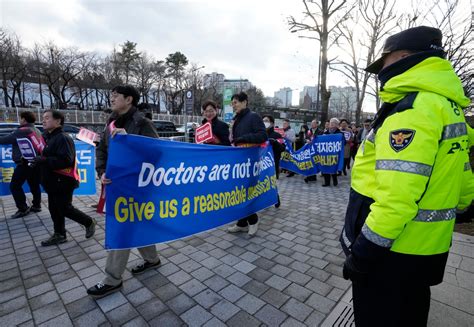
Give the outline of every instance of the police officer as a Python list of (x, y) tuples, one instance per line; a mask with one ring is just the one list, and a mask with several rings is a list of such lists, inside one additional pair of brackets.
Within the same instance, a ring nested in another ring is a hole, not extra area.
[(444, 59), (441, 31), (435, 28), (420, 26), (390, 36), (385, 42), (382, 57), (365, 68), (368, 72), (377, 74), (381, 84), (379, 95), (383, 103), (368, 135), (360, 147), (353, 167), (350, 197), (340, 242), (347, 256), (343, 270), (344, 278), (352, 280), (353, 300), (356, 326), (426, 326), (430, 302), (430, 285), (441, 284), (451, 242), (456, 210), (465, 208), (472, 202), (473, 194), (462, 194), (469, 188), (465, 185), (472, 177), (468, 154), (468, 139), (465, 120), (462, 109), (469, 105), (469, 100), (464, 94), (462, 85), (448, 60)]

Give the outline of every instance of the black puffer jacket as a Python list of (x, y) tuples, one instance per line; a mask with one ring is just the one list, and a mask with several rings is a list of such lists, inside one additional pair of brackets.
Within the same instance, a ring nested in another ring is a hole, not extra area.
[(21, 163), (22, 154), (21, 153), (17, 141), (18, 138), (23, 138), (27, 137), (30, 133), (34, 132), (37, 136), (41, 136), (41, 132), (32, 124), (26, 124), (18, 127), (15, 131), (8, 135), (0, 137), (0, 144), (12, 144), (12, 158), (14, 162), (18, 164)]
[(234, 123), (232, 127), (232, 135), (234, 144), (239, 145), (237, 144), (242, 143), (259, 144), (265, 142), (268, 138), (266, 132), (265, 126), (262, 119), (257, 113), (251, 112), (249, 108), (246, 108), (241, 110), (239, 114), (234, 117)]
[(110, 123), (114, 122), (116, 128), (124, 128), (128, 135), (129, 134), (140, 135), (154, 138), (158, 138), (158, 134), (152, 122), (145, 117), (143, 113), (139, 111), (133, 106), (128, 112), (120, 116), (116, 113), (112, 113), (102, 134), (100, 142), (96, 149), (96, 170), (99, 176), (101, 176), (105, 172), (108, 155), (108, 147), (110, 134), (109, 127)]
[(40, 165), (41, 169), (41, 183), (47, 193), (59, 193), (73, 189), (78, 186), (78, 182), (74, 178), (57, 173), (54, 171), (69, 168), (74, 169), (75, 166), (76, 154), (74, 142), (70, 136), (63, 131), (62, 127), (58, 127), (50, 133), (46, 131), (43, 135), (46, 143), (42, 156), (46, 158), (45, 162)]

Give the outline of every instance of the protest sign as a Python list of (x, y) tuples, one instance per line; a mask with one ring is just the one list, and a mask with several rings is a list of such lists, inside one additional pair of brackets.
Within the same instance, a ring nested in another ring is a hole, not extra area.
[(99, 135), (96, 133), (85, 128), (81, 127), (78, 134), (76, 136), (77, 139), (89, 144), (95, 146), (95, 143), (93, 142), (97, 142), (99, 139)]
[(209, 121), (196, 129), (195, 136), (195, 142), (198, 144), (205, 143), (205, 142), (213, 139), (212, 127)]
[(281, 168), (306, 176), (314, 175), (320, 172), (327, 174), (334, 174), (341, 170), (343, 166), (344, 152), (343, 134), (337, 133), (339, 134), (322, 135), (315, 137), (310, 143), (305, 145), (297, 151), (294, 151), (290, 143), (286, 141), (286, 152), (283, 152), (280, 163)]
[(269, 145), (262, 147), (230, 147), (173, 142), (133, 135), (117, 135), (111, 140), (107, 166), (107, 176), (113, 182), (106, 186), (106, 249), (121, 249), (137, 247), (173, 240), (211, 229), (248, 216), (277, 202), (276, 180), (273, 154)]
[[(74, 195), (95, 195), (96, 191), (95, 180), (95, 149), (90, 145), (80, 141), (75, 141), (77, 166), (80, 180), (80, 187), (74, 191)], [(12, 159), (12, 147), (9, 145), (0, 145), (0, 196), (11, 195), (9, 185), (14, 172), (15, 164)], [(28, 193), (29, 189), (26, 182), (22, 188)]]

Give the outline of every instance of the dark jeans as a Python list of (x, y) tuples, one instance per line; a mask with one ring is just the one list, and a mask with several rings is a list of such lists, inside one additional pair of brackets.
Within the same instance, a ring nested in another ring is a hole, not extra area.
[(258, 221), (258, 215), (255, 213), (245, 218), (238, 220), (237, 225), (237, 226), (241, 227), (245, 227), (249, 225), (253, 225), (257, 223)]
[(10, 185), (10, 190), (14, 199), (17, 208), (21, 211), (25, 211), (28, 207), (26, 200), (25, 194), (22, 187), (26, 180), (33, 196), (32, 204), (36, 207), (41, 207), (40, 173), (38, 168), (31, 168), (26, 165), (18, 163), (14, 171)]
[(334, 186), (338, 185), (338, 183), (337, 174), (322, 174), (324, 178), (324, 185), (329, 185), (330, 183), (330, 179), (332, 176), (333, 184)]
[(376, 326), (401, 327), (408, 326), (419, 327), (427, 325), (428, 316), (430, 304), (430, 287), (426, 285), (403, 282), (395, 280), (391, 278), (376, 278), (369, 278), (369, 285), (361, 285), (357, 283), (353, 283), (353, 303), (356, 326), (367, 327)]
[(80, 224), (88, 228), (92, 223), (92, 218), (86, 214), (81, 211), (77, 209), (72, 205), (73, 193), (73, 189), (69, 190), (65, 190), (61, 193), (48, 193), (48, 199), (49, 211), (54, 224), (54, 232), (62, 235), (66, 235), (65, 224), (65, 216)]
[(351, 157), (347, 158), (344, 158), (344, 168), (346, 169), (350, 169), (350, 167)]

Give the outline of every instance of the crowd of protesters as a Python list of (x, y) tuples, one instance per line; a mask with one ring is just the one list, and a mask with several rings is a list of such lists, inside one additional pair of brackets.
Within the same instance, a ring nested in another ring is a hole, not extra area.
[[(359, 127), (343, 118), (332, 118), (321, 128), (317, 119), (302, 125), (297, 134), (287, 118), (282, 122), (282, 135), (276, 131), (275, 118), (270, 115), (261, 116), (250, 110), (248, 96), (243, 92), (234, 94), (231, 99), (235, 115), (231, 127), (219, 119), (217, 103), (206, 101), (202, 107), (203, 123), (210, 123), (214, 137), (206, 143), (223, 146), (257, 146), (268, 140), (272, 144), (277, 179), (280, 175), (279, 159), (286, 146), (299, 149), (323, 135), (342, 134), (344, 158), (342, 170), (334, 174), (322, 174), (325, 186), (338, 186), (338, 176), (346, 176), (360, 144), (364, 144), (364, 151), (359, 152), (355, 163), (348, 207), (340, 241), (346, 257), (343, 267), (343, 277), (352, 281), (355, 322), (361, 326), (372, 326), (388, 320), (391, 326), (426, 326), (430, 303), (430, 287), (442, 281), (450, 246), (456, 209), (467, 211), (472, 202), (472, 172), (466, 152), (449, 150), (447, 140), (474, 144), (474, 133), (460, 114), (460, 109), (471, 102), (464, 95), (460, 82), (449, 63), (443, 58), (441, 30), (422, 26), (397, 33), (386, 40), (382, 57), (365, 68), (368, 72), (377, 73), (384, 87), (382, 113), (373, 123), (368, 119)], [(94, 236), (96, 220), (72, 206), (73, 192), (79, 183), (74, 142), (63, 130), (64, 117), (59, 111), (47, 110), (43, 116), (44, 133), (41, 137), (34, 125), (36, 118), (33, 113), (22, 113), (19, 129), (0, 140), (0, 144), (11, 144), (16, 165), (10, 188), (18, 210), (11, 218), (16, 219), (41, 210), (40, 182), (48, 196), (48, 207), (54, 226), (54, 233), (42, 246), (58, 245), (67, 241), (65, 216), (84, 226), (86, 239)], [(116, 86), (111, 94), (112, 111), (97, 149), (96, 169), (102, 185), (112, 184), (106, 172), (110, 138), (118, 134), (132, 134), (158, 138), (158, 134), (151, 121), (138, 109), (139, 93), (133, 86)], [(103, 280), (87, 290), (88, 295), (98, 298), (120, 290), (123, 284), (122, 279), (131, 249), (108, 251)], [(144, 260), (130, 271), (134, 276), (159, 266), (161, 262), (154, 244), (137, 249)], [(256, 212), (228, 227), (228, 233), (246, 232), (252, 237), (258, 232), (259, 218)], [(400, 85), (399, 74), (409, 76), (406, 80), (423, 90), (400, 98), (399, 94), (413, 89)], [(28, 206), (21, 187), (27, 180), (33, 195), (32, 207)], [(30, 149), (34, 156), (29, 156), (21, 145), (26, 138), (41, 146)], [(445, 89), (433, 87), (432, 78), (446, 78)], [(425, 70), (435, 72), (422, 79), (413, 78)], [(429, 108), (433, 120), (429, 126), (423, 121)], [(405, 188), (390, 184), (396, 177)], [(408, 147), (417, 132), (417, 146)], [(307, 176), (305, 182), (317, 181), (316, 176)], [(391, 137), (378, 137), (376, 146), (374, 133)], [(377, 182), (385, 187), (374, 187), (377, 169)], [(449, 175), (443, 172), (444, 167), (451, 167)], [(443, 132), (435, 134), (433, 125)], [(286, 176), (291, 178), (296, 173), (289, 171)], [(399, 99), (394, 103), (385, 101)], [(403, 204), (399, 209), (393, 205)]]
[[(71, 137), (63, 131), (64, 117), (60, 111), (48, 110), (43, 113), (43, 136), (35, 127), (36, 118), (33, 112), (22, 112), (19, 128), (11, 134), (0, 139), (0, 144), (11, 144), (13, 148), (13, 159), (16, 164), (10, 188), (18, 210), (11, 218), (16, 219), (41, 210), (40, 183), (48, 195), (48, 208), (53, 222), (54, 230), (50, 238), (40, 243), (44, 246), (57, 245), (68, 241), (65, 225), (65, 216), (84, 226), (86, 239), (92, 237), (95, 232), (96, 220), (72, 206), (74, 188), (78, 187), (79, 181), (74, 143)], [(268, 140), (271, 143), (275, 160), (276, 178), (280, 176), (279, 162), (282, 154), (286, 149), (284, 138), (293, 148), (298, 149), (322, 135), (326, 134), (343, 133), (345, 138), (344, 175), (350, 166), (351, 153), (356, 150), (358, 142), (366, 135), (371, 122), (367, 121), (362, 130), (353, 125), (349, 126), (347, 120), (334, 118), (325, 124), (325, 128), (320, 128), (317, 120), (311, 121), (310, 126), (303, 125), (297, 134), (287, 118), (282, 123), (282, 135), (276, 131), (275, 118), (271, 115), (261, 116), (249, 109), (247, 93), (241, 92), (232, 96), (232, 105), (235, 115), (231, 125), (219, 120), (219, 106), (212, 100), (207, 101), (202, 105), (203, 124), (210, 123), (213, 137), (205, 143), (223, 146), (258, 145)], [(157, 138), (158, 134), (151, 120), (143, 111), (143, 106), (138, 105), (139, 93), (133, 86), (116, 86), (111, 93), (112, 112), (107, 122), (100, 142), (96, 148), (96, 169), (98, 177), (102, 184), (106, 185), (112, 182), (106, 175), (109, 140), (117, 134), (134, 134)], [(122, 288), (122, 277), (129, 259), (130, 250), (112, 250), (108, 252), (104, 278), (86, 291), (92, 297), (102, 297)], [(155, 245), (137, 249), (143, 258), (142, 263), (131, 269), (133, 275), (139, 274), (151, 268), (158, 267), (161, 263)], [(257, 212), (241, 219), (226, 229), (230, 233), (245, 232), (252, 236), (257, 233), (259, 220)], [(17, 140), (26, 137), (37, 137), (44, 143), (43, 148), (37, 149), (34, 157), (26, 160), (19, 148)], [(27, 180), (33, 195), (32, 205), (28, 207), (22, 187)], [(324, 187), (329, 185), (330, 175), (324, 175)], [(305, 177), (305, 182), (316, 181), (316, 176)], [(334, 185), (337, 185), (337, 175), (332, 175)], [(288, 177), (295, 176), (294, 172), (287, 172)], [(275, 208), (280, 206), (279, 195)]]

